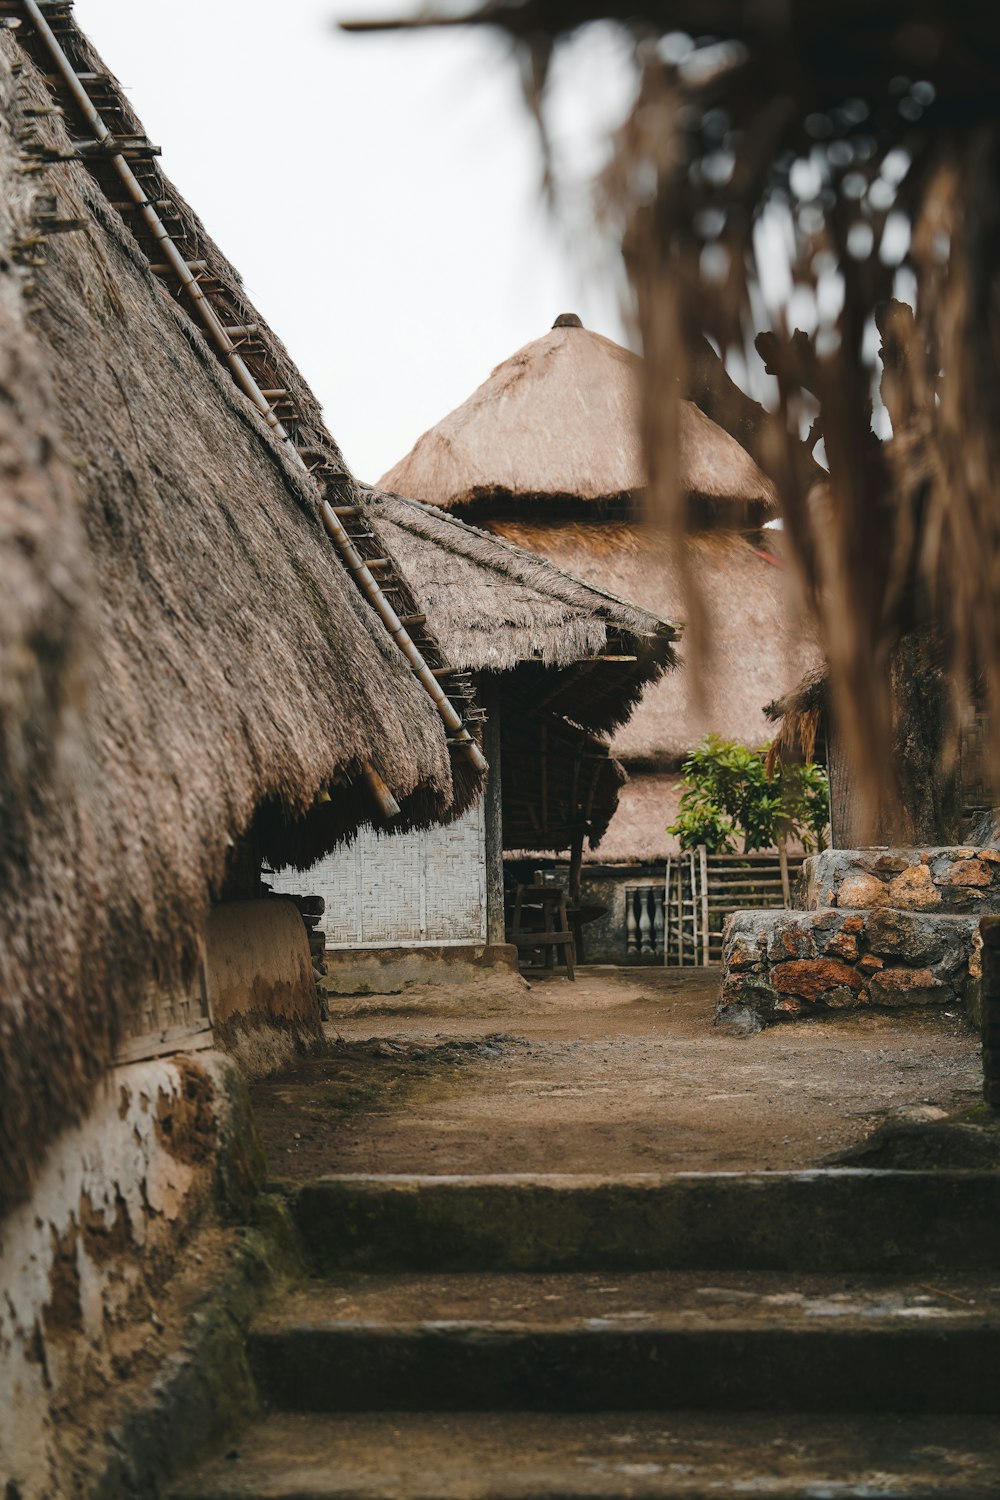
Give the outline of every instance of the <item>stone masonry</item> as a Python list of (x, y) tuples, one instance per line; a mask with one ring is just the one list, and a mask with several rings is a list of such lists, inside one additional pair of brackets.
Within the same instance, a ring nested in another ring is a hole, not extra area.
[(976, 912), (980, 914), (1000, 912), (1000, 852), (991, 848), (952, 847), (913, 849), (828, 850), (803, 862), (803, 907), (813, 910), (829, 907), (855, 909), (887, 908), (943, 913)]
[(802, 880), (804, 910), (739, 911), (728, 922), (724, 937), (723, 980), (716, 1020), (752, 1029), (786, 1018), (851, 1010), (954, 1005), (976, 1010), (981, 972), (980, 916), (1000, 912), (1000, 853), (990, 848), (832, 850), (806, 860)]

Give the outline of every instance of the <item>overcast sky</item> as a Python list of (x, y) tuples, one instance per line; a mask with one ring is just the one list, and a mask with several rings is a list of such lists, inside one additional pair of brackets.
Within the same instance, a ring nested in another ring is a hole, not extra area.
[[(383, 37), (349, 37), (335, 31), (332, 19), (400, 14), (415, 9), (411, 0), (173, 0), (170, 6), (110, 0), (76, 0), (76, 18), (121, 80), (170, 174), (244, 278), (248, 293), (285, 342), (323, 404), (330, 427), (359, 477), (373, 481), (408, 450), (420, 433), (462, 401), (502, 358), (548, 329), (558, 312), (578, 311), (588, 326), (623, 340), (616, 262), (602, 253), (593, 235), (580, 234), (582, 192), (559, 225), (546, 212), (540, 196), (541, 161), (535, 129), (521, 101), (518, 71), (502, 41), (487, 34), (450, 31)], [(592, 28), (564, 52), (555, 74), (549, 119), (567, 178), (583, 184), (602, 163), (609, 128), (625, 116), (632, 86), (624, 45), (611, 28)]]

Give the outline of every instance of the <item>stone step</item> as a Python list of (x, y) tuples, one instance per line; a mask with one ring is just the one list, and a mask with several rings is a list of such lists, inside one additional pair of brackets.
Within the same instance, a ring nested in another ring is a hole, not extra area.
[(995, 1500), (1000, 1462), (999, 1426), (992, 1418), (806, 1417), (627, 1413), (578, 1416), (521, 1413), (441, 1415), (369, 1414), (345, 1418), (274, 1415), (238, 1440), (227, 1456), (214, 1460), (171, 1490), (171, 1500), (494, 1500), (716, 1500), (733, 1495), (767, 1495), (772, 1500), (859, 1500), (879, 1496), (910, 1500)]
[(997, 1264), (997, 1224), (1000, 1220), (1000, 1174), (984, 1171), (890, 1171), (834, 1168), (800, 1172), (640, 1174), (610, 1179), (572, 1174), (480, 1176), (341, 1175), (306, 1184), (294, 1194), (295, 1213), (308, 1251), (317, 1270), (590, 1270), (611, 1269), (774, 1270), (887, 1273), (989, 1270)]
[(389, 1410), (732, 1410), (996, 1412), (1000, 1407), (1000, 1276), (935, 1285), (909, 1280), (771, 1275), (725, 1277), (655, 1272), (616, 1277), (565, 1275), (352, 1276), (305, 1287), (256, 1322), (249, 1339), (250, 1364), (266, 1403), (279, 1409), (318, 1412)]

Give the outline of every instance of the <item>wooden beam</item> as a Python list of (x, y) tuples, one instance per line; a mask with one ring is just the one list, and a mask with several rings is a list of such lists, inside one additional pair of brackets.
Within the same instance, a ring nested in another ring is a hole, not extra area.
[(480, 676), (480, 701), (487, 714), (483, 747), (489, 766), (486, 782), (485, 803), (486, 921), (487, 942), (493, 946), (506, 943), (504, 900), (501, 738), (501, 712), (499, 680), (493, 673)]

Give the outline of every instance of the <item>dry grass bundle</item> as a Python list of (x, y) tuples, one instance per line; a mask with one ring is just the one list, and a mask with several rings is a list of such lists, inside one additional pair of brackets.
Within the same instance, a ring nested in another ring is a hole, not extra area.
[(765, 767), (769, 777), (773, 775), (777, 764), (809, 763), (816, 758), (817, 746), (824, 725), (828, 687), (828, 674), (824, 666), (810, 671), (796, 687), (782, 698), (774, 700), (765, 706), (766, 717), (778, 727), (766, 758)]
[[(895, 651), (911, 631), (931, 631), (946, 654), (953, 687), (952, 723), (969, 682), (982, 675), (992, 713), (995, 764), (1000, 750), (1000, 425), (996, 412), (1000, 355), (1000, 11), (986, 4), (791, 0), (780, 7), (743, 0), (638, 0), (625, 11), (602, 0), (491, 0), (468, 21), (501, 27), (526, 51), (536, 114), (555, 41), (594, 19), (621, 22), (632, 32), (642, 88), (604, 186), (610, 217), (621, 229), (644, 347), (644, 449), (655, 512), (676, 531), (688, 521), (688, 500), (678, 479), (678, 387), (744, 440), (777, 491), (790, 545), (829, 660), (831, 702), (870, 813), (891, 794)], [(705, 385), (706, 334), (720, 350), (747, 353), (761, 319), (761, 221), (767, 214), (785, 240), (794, 295), (767, 310), (772, 329), (756, 343), (777, 383), (777, 407), (748, 420), (746, 398), (728, 399), (717, 370)], [(894, 442), (879, 442), (871, 428), (875, 327), (882, 336), (883, 396), (892, 418)], [(891, 305), (901, 270), (914, 289), (915, 318)], [(826, 504), (815, 503), (816, 443), (824, 439)]]

